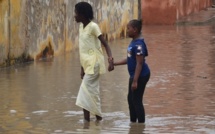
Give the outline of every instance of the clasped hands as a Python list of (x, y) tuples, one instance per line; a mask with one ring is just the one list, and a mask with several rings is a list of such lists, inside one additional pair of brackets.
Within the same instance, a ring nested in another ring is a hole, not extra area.
[(109, 65), (108, 67), (108, 71), (110, 71), (114, 70), (114, 59), (112, 57), (108, 57), (108, 61)]

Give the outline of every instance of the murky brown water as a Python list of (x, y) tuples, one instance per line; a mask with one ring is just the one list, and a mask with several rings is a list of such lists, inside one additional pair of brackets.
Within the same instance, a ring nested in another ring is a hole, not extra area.
[[(149, 133), (154, 134), (158, 133), (201, 134), (211, 134), (215, 133), (215, 26), (189, 26), (185, 27), (165, 26), (148, 26), (144, 28), (144, 35), (149, 51), (149, 56), (147, 60), (152, 72), (151, 78), (148, 84), (144, 97), (144, 103), (147, 115), (145, 125), (137, 124), (130, 124), (129, 120), (127, 100), (127, 89), (128, 75), (126, 66), (116, 68), (114, 72), (108, 73), (102, 76), (101, 83), (101, 90), (102, 108), (104, 120), (99, 123), (95, 122), (95, 117), (92, 117), (90, 124), (83, 123), (83, 118), (82, 111), (79, 107), (75, 106), (75, 102), (81, 80), (79, 75), (80, 71), (79, 59), (77, 51), (67, 55), (56, 57), (52, 60), (45, 60), (0, 70), (0, 133), (5, 134), (68, 134), (72, 133), (77, 134), (81, 133), (92, 134), (132, 134)], [(126, 57), (126, 49), (130, 39), (123, 39), (117, 41), (111, 42), (111, 47), (116, 60)]]

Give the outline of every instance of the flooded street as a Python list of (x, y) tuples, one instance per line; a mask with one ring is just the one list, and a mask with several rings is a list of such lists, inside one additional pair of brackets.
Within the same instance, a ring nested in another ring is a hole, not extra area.
[[(76, 50), (69, 54), (58, 56), (53, 59), (48, 59), (13, 67), (0, 69), (0, 134), (80, 134), (138, 134), (145, 133), (149, 134), (166, 133), (191, 134), (215, 134), (215, 25), (206, 25), (204, 26), (149, 26), (143, 27), (143, 34), (148, 47), (149, 55), (146, 60), (151, 70), (151, 77), (144, 94), (144, 101), (146, 116), (146, 124), (130, 124), (129, 117), (127, 100), (128, 74), (126, 66), (116, 67), (114, 71), (103, 75), (100, 82), (103, 118), (102, 122), (96, 122), (94, 116), (91, 116), (91, 123), (84, 123), (82, 110), (75, 105), (76, 98), (81, 81), (80, 76), (80, 67), (78, 51)], [(125, 58), (128, 44), (131, 39), (122, 39), (110, 42), (115, 61)]]

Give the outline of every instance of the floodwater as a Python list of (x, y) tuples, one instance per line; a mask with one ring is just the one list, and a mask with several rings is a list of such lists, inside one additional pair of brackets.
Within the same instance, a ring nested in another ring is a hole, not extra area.
[[(95, 117), (91, 115), (91, 122), (86, 124), (83, 120), (82, 109), (74, 105), (81, 81), (80, 76), (80, 67), (78, 51), (74, 51), (68, 54), (55, 57), (54, 59), (48, 59), (8, 68), (0, 69), (0, 133), (5, 134), (104, 134), (139, 134), (143, 133), (152, 134), (162, 133), (193, 134), (211, 134), (215, 133), (215, 26), (211, 25), (205, 25), (203, 26), (147, 26), (143, 28), (143, 34), (149, 50), (149, 56), (146, 60), (150, 67), (152, 74), (144, 95), (144, 102), (146, 113), (146, 121), (145, 125), (141, 124), (131, 123), (129, 121), (127, 98), (127, 93), (128, 75), (126, 66), (116, 67), (114, 71), (101, 76), (101, 97), (102, 103), (103, 121), (99, 122), (95, 122)], [(126, 57), (126, 49), (130, 39), (121, 39), (110, 43), (115, 60), (116, 61)]]

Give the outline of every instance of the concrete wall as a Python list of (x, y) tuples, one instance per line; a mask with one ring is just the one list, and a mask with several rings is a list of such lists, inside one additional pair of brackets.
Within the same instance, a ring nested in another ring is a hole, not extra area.
[(210, 0), (142, 0), (142, 17), (145, 25), (146, 24), (175, 24), (177, 20), (184, 16), (188, 15), (192, 13), (196, 13), (212, 5), (212, 1)]
[[(24, 62), (30, 60), (34, 60), (49, 56), (54, 56), (68, 52), (77, 48), (78, 30), (78, 25), (74, 20), (74, 5), (81, 0), (0, 0), (0, 66), (6, 66), (21, 62)], [(100, 26), (107, 40), (111, 40), (125, 36), (127, 22), (131, 19), (138, 18), (138, 2), (141, 0), (84, 0), (91, 3), (94, 6), (95, 20)], [(176, 20), (191, 13), (204, 9), (212, 4), (212, 0), (142, 0), (142, 16), (145, 24), (174, 24)]]
[(8, 47), (9, 39), (8, 35), (9, 37), (8, 30), (9, 32), (8, 27), (8, 2), (6, 1), (1, 0), (0, 3), (0, 64), (4, 62), (6, 62), (6, 61), (8, 54), (8, 49), (9, 49)]
[[(40, 58), (50, 56), (54, 56), (68, 52), (77, 48), (78, 30), (78, 25), (74, 20), (74, 5), (81, 0), (0, 0), (0, 66), (6, 66), (21, 62), (40, 59)], [(90, 2), (93, 6), (94, 10), (95, 20), (100, 26), (102, 31), (107, 39), (110, 40), (121, 37), (121, 36), (125, 36), (126, 26), (127, 22), (131, 19), (138, 17), (138, 0), (84, 0)]]
[(176, 18), (177, 20), (181, 18), (182, 17), (186, 16), (192, 13), (196, 13), (207, 8), (208, 6), (209, 8), (212, 4), (212, 1), (210, 0), (188, 0), (190, 1), (184, 0), (176, 0), (176, 6), (177, 4), (176, 11), (177, 11), (176, 14), (177, 12), (176, 16), (177, 14)]

